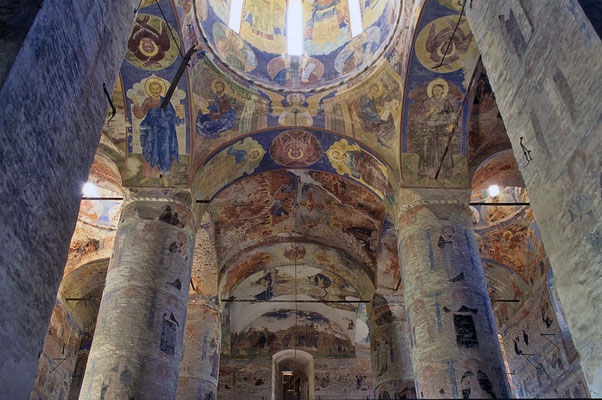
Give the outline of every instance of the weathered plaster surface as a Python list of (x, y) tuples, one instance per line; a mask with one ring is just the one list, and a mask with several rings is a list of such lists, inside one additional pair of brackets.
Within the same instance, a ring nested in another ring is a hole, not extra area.
[(0, 90), (0, 157), (5, 174), (0, 191), (0, 218), (3, 222), (0, 277), (1, 287), (0, 302), (11, 313), (2, 313), (0, 320), (0, 392), (11, 398), (23, 398), (29, 395), (45, 333), (66, 259), (70, 237), (75, 225), (81, 186), (85, 181), (97, 146), (107, 103), (102, 90), (103, 82), (112, 87), (125, 50), (125, 39), (132, 26), (134, 1), (100, 1), (44, 1)]
[[(602, 146), (601, 103), (598, 98), (602, 85), (599, 75), (602, 43), (577, 2), (573, 0), (526, 1), (476, 2), (467, 11), (468, 19), (482, 54), (483, 61), (527, 188), (535, 217), (554, 272), (559, 296), (565, 310), (592, 396), (602, 396), (602, 347), (600, 286), (602, 279), (602, 191), (600, 178)], [(528, 166), (520, 146), (521, 139), (533, 158)]]

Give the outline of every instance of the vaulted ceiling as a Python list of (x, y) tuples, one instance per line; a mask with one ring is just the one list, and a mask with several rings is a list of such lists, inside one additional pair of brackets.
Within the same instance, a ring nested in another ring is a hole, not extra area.
[[(395, 226), (398, 187), (468, 188), (481, 187), (498, 178), (513, 186), (522, 185), (498, 111), (465, 16), (461, 17), (463, 0), (385, 0), (361, 1), (364, 33), (351, 37), (346, 1), (304, 0), (304, 56), (286, 56), (284, 18), (285, 1), (246, 0), (239, 35), (227, 28), (228, 9), (226, 0), (143, 0), (112, 97), (117, 114), (107, 116), (98, 155), (113, 161), (94, 165), (116, 165), (108, 176), (124, 187), (171, 187), (191, 189), (197, 199), (210, 203), (199, 208), (198, 255), (192, 273), (193, 291), (222, 299), (233, 353), (243, 357), (249, 344), (264, 340), (259, 332), (277, 323), (280, 333), (271, 341), (284, 347), (288, 328), (293, 322), (327, 332), (333, 343), (322, 343), (319, 352), (338, 342), (339, 354), (353, 353), (353, 346), (363, 341), (367, 302), (374, 292), (399, 295), (403, 289), (400, 278)], [(510, 268), (520, 286), (526, 278), (512, 260), (491, 256), (485, 264), (492, 277), (492, 293), (508, 291), (504, 268)], [(165, 108), (160, 107), (185, 52), (194, 45), (197, 49)], [(483, 239), (490, 232), (478, 221)]]

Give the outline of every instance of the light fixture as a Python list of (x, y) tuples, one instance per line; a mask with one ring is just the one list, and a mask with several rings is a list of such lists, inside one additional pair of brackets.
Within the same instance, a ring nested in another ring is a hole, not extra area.
[(488, 187), (488, 192), (491, 197), (496, 197), (500, 192), (500, 188), (496, 185), (492, 185)]
[(240, 31), (242, 15), (243, 7), (243, 0), (231, 0), (229, 18), (228, 26), (232, 30), (238, 34)]
[(349, 0), (348, 4), (349, 8), (350, 22), (352, 38), (363, 32), (362, 22), (362, 18), (360, 6), (360, 0)]
[(293, 375), (293, 371), (282, 371), (282, 375), (287, 376), (291, 376)]
[(89, 197), (99, 197), (99, 192), (97, 186), (93, 183), (89, 181), (82, 186), (82, 192), (84, 196)]
[(303, 53), (303, 12), (301, 4), (301, 0), (289, 0), (287, 12), (287, 24), (286, 22), (287, 30), (286, 34), (287, 36), (287, 54), (294, 56), (301, 56)]

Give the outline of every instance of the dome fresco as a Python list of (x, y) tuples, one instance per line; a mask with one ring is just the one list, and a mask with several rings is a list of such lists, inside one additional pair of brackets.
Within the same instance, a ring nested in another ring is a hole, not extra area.
[(392, 39), (399, 21), (401, 2), (394, 0), (360, 0), (360, 6), (363, 32), (352, 36), (348, 0), (301, 0), (304, 54), (300, 56), (287, 55), (287, 31), (286, 20), (287, 0), (245, 0), (243, 7), (241, 25), (239, 34), (229, 28), (229, 2), (225, 0), (195, 0), (196, 19), (202, 36), (222, 65), (242, 78), (259, 86), (273, 90), (307, 92), (332, 87), (353, 78), (372, 65), (382, 55), (387, 44)]

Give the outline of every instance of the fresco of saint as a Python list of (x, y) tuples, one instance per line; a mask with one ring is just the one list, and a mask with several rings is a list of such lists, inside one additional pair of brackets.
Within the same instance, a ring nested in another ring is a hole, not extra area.
[[(305, 37), (311, 37), (312, 43), (317, 49), (317, 51), (322, 51), (325, 45), (331, 42), (335, 43), (339, 41), (339, 36), (342, 35), (342, 27), (347, 28), (344, 20), (348, 19), (345, 11), (347, 7), (341, 7), (341, 0), (316, 0), (312, 5), (311, 17), (306, 25), (306, 30)], [(347, 34), (350, 34), (349, 30), (347, 29)]]
[(148, 96), (140, 106), (135, 96), (132, 99), (134, 103), (133, 113), (136, 118), (143, 119), (140, 125), (140, 139), (144, 161), (142, 171), (143, 178), (140, 183), (145, 183), (152, 177), (158, 177), (162, 178), (164, 185), (168, 186), (165, 174), (170, 172), (173, 161), (179, 163), (178, 141), (175, 127), (184, 123), (184, 111), (182, 106), (176, 111), (170, 102), (165, 108), (160, 108), (166, 89), (165, 83), (160, 78), (148, 78), (145, 84), (145, 89)]
[[(448, 136), (452, 129), (456, 118), (456, 108), (450, 101), (448, 97), (449, 89), (449, 83), (440, 77), (429, 83), (424, 97), (416, 98), (416, 114), (419, 118), (414, 121), (415, 125), (412, 141), (413, 150), (420, 155), (418, 167), (419, 176), (434, 176), (438, 168), (447, 142)], [(444, 158), (441, 173), (443, 177), (450, 177), (453, 172), (453, 158), (449, 156)]]
[(389, 147), (394, 138), (395, 132), (395, 123), (393, 117), (393, 112), (398, 104), (397, 100), (385, 103), (382, 95), (383, 87), (375, 83), (369, 86), (368, 92), (361, 97), (359, 107), (357, 114), (361, 128), (366, 131), (376, 134), (377, 138), (381, 145)]
[(220, 133), (233, 129), (236, 122), (236, 113), (231, 104), (230, 98), (226, 93), (226, 87), (223, 81), (217, 79), (213, 82), (212, 87), (216, 97), (212, 104), (207, 107), (209, 113), (203, 113), (200, 109), (196, 121), (197, 133), (209, 138), (218, 138)]

